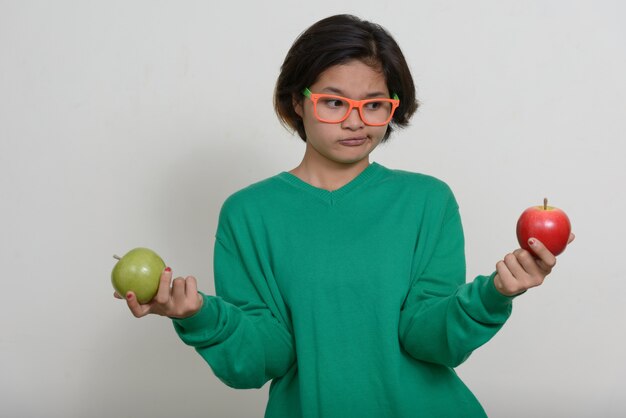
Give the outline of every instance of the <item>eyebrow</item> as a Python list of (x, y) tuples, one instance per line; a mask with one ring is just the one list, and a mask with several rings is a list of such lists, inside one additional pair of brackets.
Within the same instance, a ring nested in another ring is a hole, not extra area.
[[(323, 92), (334, 94), (345, 97), (347, 97), (343, 91), (341, 89), (330, 86), (322, 89), (322, 93)], [(363, 97), (366, 99), (371, 98), (388, 97), (389, 95), (384, 92), (370, 92)]]

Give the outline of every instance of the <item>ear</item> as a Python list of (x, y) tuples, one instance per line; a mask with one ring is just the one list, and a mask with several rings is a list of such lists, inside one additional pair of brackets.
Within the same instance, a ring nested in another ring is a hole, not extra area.
[(301, 97), (296, 97), (298, 96), (294, 95), (292, 97), (292, 105), (295, 112), (300, 118), (303, 118), (303, 113), (304, 115), (303, 108), (303, 101)]

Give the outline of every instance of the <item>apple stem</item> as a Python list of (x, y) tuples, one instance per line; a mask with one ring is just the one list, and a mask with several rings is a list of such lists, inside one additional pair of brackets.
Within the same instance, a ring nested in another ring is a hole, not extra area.
[(546, 198), (545, 197), (543, 201), (544, 205), (544, 210), (547, 210), (548, 199)]
[(122, 258), (117, 255), (113, 255), (113, 258), (117, 259), (118, 261), (121, 260), (121, 259)]

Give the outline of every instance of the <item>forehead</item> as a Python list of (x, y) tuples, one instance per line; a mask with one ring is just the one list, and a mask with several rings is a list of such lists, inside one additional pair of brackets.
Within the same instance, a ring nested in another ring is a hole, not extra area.
[(382, 92), (388, 94), (386, 80), (382, 71), (378, 66), (374, 67), (358, 60), (353, 60), (342, 64), (330, 67), (321, 73), (317, 80), (311, 87), (315, 90), (319, 90), (327, 88), (335, 89), (354, 96), (363, 95), (374, 92)]

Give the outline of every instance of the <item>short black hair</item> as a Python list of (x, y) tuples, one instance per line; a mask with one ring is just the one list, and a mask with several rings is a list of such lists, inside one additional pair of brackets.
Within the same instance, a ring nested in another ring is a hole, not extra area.
[(315, 83), (321, 73), (330, 67), (347, 63), (352, 60), (359, 60), (372, 67), (381, 70), (385, 78), (390, 94), (398, 94), (400, 103), (384, 136), (383, 141), (387, 140), (394, 128), (407, 126), (411, 117), (420, 105), (416, 98), (415, 87), (409, 67), (399, 46), (390, 34), (381, 26), (347, 14), (340, 14), (323, 19), (312, 25), (297, 38), (286, 55), (274, 92), (274, 108), (283, 125), (297, 132), (305, 142), (306, 136), (302, 119), (294, 110), (294, 99), (301, 102), (303, 89)]

